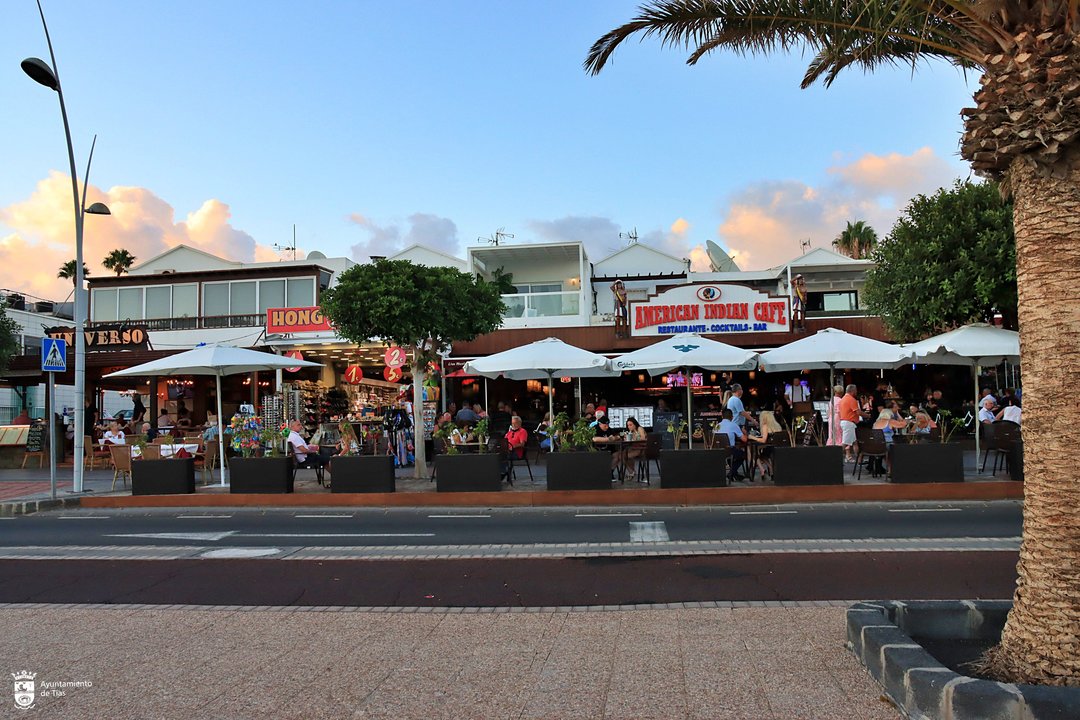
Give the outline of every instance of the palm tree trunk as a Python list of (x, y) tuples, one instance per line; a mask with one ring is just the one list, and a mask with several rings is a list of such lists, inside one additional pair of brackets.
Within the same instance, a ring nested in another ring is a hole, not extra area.
[(1009, 172), (1014, 201), (1023, 391), (1023, 430), (1025, 465), (1025, 493), (1022, 542), (1014, 601), (1000, 644), (987, 655), (990, 669), (1007, 681), (1080, 686), (1080, 482), (1076, 479), (1075, 454), (1080, 446), (1080, 431), (1075, 404), (1080, 381), (1080, 202), (1080, 153), (1074, 153), (1072, 166), (1061, 178), (1042, 177), (1022, 159), (1013, 162)]

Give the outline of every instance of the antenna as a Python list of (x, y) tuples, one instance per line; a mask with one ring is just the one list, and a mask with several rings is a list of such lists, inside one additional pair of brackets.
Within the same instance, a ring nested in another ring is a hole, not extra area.
[(503, 239), (512, 239), (516, 236), (514, 234), (505, 232), (505, 228), (500, 228), (495, 231), (491, 237), (477, 237), (478, 242), (486, 242), (497, 247)]
[(636, 226), (630, 231), (625, 233), (620, 231), (619, 235), (620, 239), (627, 239), (631, 242), (627, 243), (630, 245), (637, 243), (639, 238), (637, 231)]
[(804, 240), (800, 240), (801, 254), (805, 254), (807, 250), (809, 250), (812, 245), (811, 240), (809, 237)]
[(276, 251), (281, 252), (288, 251), (292, 253), (292, 260), (296, 261), (296, 254), (297, 250), (296, 245), (296, 225), (293, 223), (293, 233), (291, 245), (285, 245), (275, 244), (273, 247)]

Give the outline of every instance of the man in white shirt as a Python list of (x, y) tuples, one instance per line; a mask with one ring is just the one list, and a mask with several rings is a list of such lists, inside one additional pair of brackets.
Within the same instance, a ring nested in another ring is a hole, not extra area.
[(994, 411), (993, 413), (994, 402), (992, 398), (987, 397), (982, 399), (982, 405), (979, 410), (978, 417), (980, 423), (992, 423), (996, 420)]
[(287, 442), (292, 444), (297, 464), (305, 468), (321, 469), (328, 464), (328, 459), (320, 455), (320, 448), (316, 445), (309, 445), (301, 435), (302, 425), (299, 420), (294, 420), (289, 423), (290, 432)]

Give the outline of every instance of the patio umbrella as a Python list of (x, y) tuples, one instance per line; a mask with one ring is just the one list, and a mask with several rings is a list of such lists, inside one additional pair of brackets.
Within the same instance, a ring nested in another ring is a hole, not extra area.
[[(765, 372), (792, 372), (807, 369), (830, 369), (829, 387), (831, 392), (836, 367), (860, 369), (876, 369), (893, 368), (911, 361), (913, 354), (909, 349), (849, 333), (833, 328), (826, 328), (814, 334), (762, 354), (759, 359), (761, 369)], [(833, 403), (829, 401), (829, 421), (831, 429)]]
[[(756, 366), (757, 353), (689, 333), (680, 333), (635, 351), (622, 355), (611, 363), (617, 370), (644, 370), (653, 375), (660, 374), (679, 367), (685, 367), (687, 371), (687, 424), (692, 425), (692, 392), (689, 367), (698, 367), (712, 371), (735, 370), (750, 370)], [(687, 438), (692, 449), (693, 427)]]
[(216, 387), (219, 455), (222, 470), (221, 485), (225, 486), (225, 462), (221, 400), (221, 376), (298, 367), (321, 367), (318, 363), (236, 347), (202, 345), (191, 350), (128, 368), (105, 376), (110, 377), (197, 375), (213, 375), (216, 379)]
[(904, 345), (904, 349), (915, 354), (914, 363), (960, 365), (972, 367), (976, 418), (976, 467), (980, 449), (980, 436), (978, 420), (979, 400), (978, 379), (982, 366), (989, 362), (1020, 362), (1019, 333), (983, 323), (973, 323), (918, 342)]
[(568, 344), (556, 338), (549, 338), (467, 362), (463, 369), (466, 373), (480, 375), (490, 379), (502, 376), (513, 380), (548, 379), (549, 417), (554, 421), (553, 396), (553, 380), (554, 376), (585, 377), (613, 377), (619, 375), (620, 371), (611, 369), (609, 358)]

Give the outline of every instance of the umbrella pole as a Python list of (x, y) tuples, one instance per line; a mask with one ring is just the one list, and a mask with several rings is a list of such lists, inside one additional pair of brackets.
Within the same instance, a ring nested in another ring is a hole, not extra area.
[(226, 461), (224, 452), (223, 433), (221, 375), (217, 374), (215, 377), (216, 381), (216, 395), (219, 451), (219, 461), (221, 465), (221, 480), (220, 485), (224, 487), (226, 484)]
[[(835, 404), (833, 399), (834, 395), (834, 374), (835, 364), (829, 364), (830, 369), (829, 384), (827, 395), (829, 402), (828, 415), (829, 419), (828, 428), (828, 439), (833, 438), (835, 429), (833, 424), (835, 421), (833, 409)], [(842, 440), (840, 444), (842, 448)], [(826, 445), (829, 443), (826, 440)]]
[(687, 398), (687, 427), (688, 449), (693, 449), (692, 442), (693, 433), (692, 416), (692, 386), (689, 366), (686, 366)]
[(981, 432), (981, 422), (979, 418), (980, 405), (979, 404), (979, 384), (978, 380), (980, 372), (980, 366), (977, 362), (973, 367), (973, 380), (975, 404), (975, 446), (976, 450), (975, 461), (975, 472), (979, 475), (980, 440)]
[(483, 411), (487, 412), (489, 407), (488, 400), (488, 380), (486, 376), (484, 379), (484, 406)]
[(555, 448), (555, 434), (553, 427), (555, 417), (553, 407), (553, 397), (554, 393), (553, 376), (553, 372), (548, 371), (548, 387), (549, 409), (549, 415), (548, 430), (549, 438), (552, 440), (551, 449), (553, 452)]

